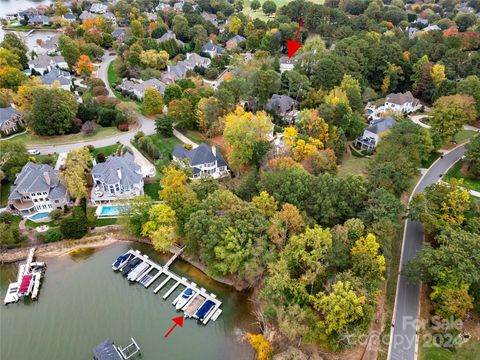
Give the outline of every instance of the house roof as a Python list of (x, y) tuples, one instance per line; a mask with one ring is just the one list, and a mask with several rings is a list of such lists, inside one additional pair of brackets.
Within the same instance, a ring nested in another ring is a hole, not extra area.
[(139, 183), (142, 179), (141, 167), (134, 162), (134, 158), (129, 152), (122, 156), (111, 156), (103, 163), (99, 163), (92, 168), (92, 175), (99, 175), (98, 180), (107, 185), (113, 185), (119, 183), (123, 186), (126, 187)]
[(205, 52), (211, 52), (213, 51), (219, 53), (223, 53), (224, 51), (225, 50), (221, 47), (215, 44), (211, 41), (203, 45), (202, 50)]
[(236, 35), (228, 40), (230, 42), (235, 42), (237, 44), (242, 42), (246, 40), (243, 36), (237, 35)]
[[(23, 194), (27, 194), (37, 192), (47, 192), (47, 198), (51, 200), (61, 198), (66, 194), (67, 190), (58, 180), (59, 170), (54, 170), (51, 166), (44, 164), (37, 164), (32, 162), (28, 162), (17, 175), (10, 192), (9, 199), (18, 199), (22, 198)], [(50, 184), (46, 183), (48, 178), (50, 180)]]
[(293, 108), (294, 107), (295, 107), (297, 102), (292, 98), (290, 96), (284, 95), (274, 94), (268, 101), (265, 107), (266, 110), (273, 111), (277, 113), (278, 114), (282, 114), (287, 112)]
[(49, 56), (45, 54), (43, 54), (36, 57), (36, 58), (29, 61), (28, 60), (28, 64), (38, 68), (46, 68), (50, 65), (52, 60), (53, 60), (52, 57)]
[(375, 134), (379, 134), (384, 132), (388, 130), (393, 127), (396, 123), (396, 121), (392, 117), (386, 116), (379, 120), (372, 122), (369, 127), (366, 128), (366, 130)]
[(157, 41), (159, 43), (173, 39), (173, 40), (177, 40), (176, 38), (176, 34), (172, 31), (170, 30), (166, 30), (168, 31), (155, 41)]
[(172, 154), (175, 157), (179, 159), (188, 159), (191, 166), (195, 168), (197, 166), (207, 163), (211, 163), (217, 161), (217, 166), (226, 166), (227, 164), (223, 158), (218, 152), (214, 155), (211, 147), (204, 143), (201, 143), (199, 146), (191, 150), (186, 149), (180, 144), (176, 146)]
[(203, 57), (195, 53), (187, 53), (187, 59), (182, 63), (188, 66), (194, 67), (196, 66), (207, 67), (210, 65), (211, 61), (209, 58)]
[(28, 22), (31, 23), (38, 23), (36, 22), (48, 23), (50, 22), (50, 18), (44, 15), (36, 15), (34, 16), (29, 18)]
[(60, 36), (58, 33), (57, 35), (51, 36), (48, 37), (40, 46), (45, 49), (52, 49), (56, 50), (59, 44), (59, 40)]
[[(188, 70), (186, 66), (181, 63), (183, 62), (180, 62), (176, 65), (168, 66), (168, 73), (172, 74), (176, 81), (177, 80), (186, 77), (187, 72)], [(163, 80), (163, 75), (162, 78)]]
[(106, 12), (102, 15), (106, 18), (109, 19), (115, 19), (115, 15), (111, 12)]
[(72, 13), (70, 12), (65, 14), (62, 16), (66, 19), (71, 20), (75, 20), (76, 18), (76, 16)]
[(164, 93), (166, 85), (164, 83), (157, 79), (150, 79), (139, 84), (135, 84), (133, 87), (134, 89), (143, 93), (149, 88), (153, 88), (157, 89), (162, 95)]
[(6, 121), (11, 119), (13, 115), (21, 115), (21, 113), (17, 110), (10, 106), (11, 107), (4, 108), (0, 108), (0, 128)]
[(41, 80), (42, 84), (48, 85), (52, 85), (55, 81), (57, 81), (62, 85), (70, 85), (71, 81), (71, 75), (67, 72), (58, 69), (54, 69), (41, 77)]
[(81, 21), (82, 20), (83, 20), (91, 18), (95, 18), (96, 15), (86, 10), (84, 10), (79, 17)]
[(385, 102), (389, 102), (394, 104), (401, 105), (408, 103), (413, 103), (418, 100), (417, 99), (413, 97), (412, 92), (408, 91), (404, 93), (394, 93), (387, 95)]
[(125, 29), (122, 29), (118, 28), (114, 30), (113, 29), (112, 36), (116, 39), (117, 39), (125, 35)]

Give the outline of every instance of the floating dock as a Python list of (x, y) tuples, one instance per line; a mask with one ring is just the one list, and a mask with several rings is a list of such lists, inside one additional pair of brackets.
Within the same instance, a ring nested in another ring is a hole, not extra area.
[(35, 248), (31, 248), (25, 264), (20, 264), (17, 276), (16, 282), (10, 283), (4, 301), (5, 305), (19, 301), (25, 297), (30, 296), (33, 300), (38, 298), (39, 291), (41, 284), (41, 279), (45, 272), (46, 264), (42, 262), (34, 262)]
[(106, 340), (101, 343), (92, 349), (95, 360), (107, 360), (105, 359), (114, 360), (126, 360), (131, 359), (137, 355), (140, 355), (140, 348), (136, 342), (132, 337), (131, 339), (131, 343), (124, 348), (117, 346), (110, 340)]
[[(191, 288), (196, 294), (180, 309), (184, 312), (185, 317), (189, 318), (194, 317), (195, 313), (209, 300), (213, 305), (200, 322), (207, 324), (209, 320), (216, 321), (222, 312), (220, 308), (222, 302), (218, 300), (215, 294), (208, 293), (206, 289), (198, 287), (195, 283), (190, 281), (184, 277), (179, 276), (169, 270), (169, 267), (184, 249), (182, 248), (174, 254), (164, 266), (162, 266), (153, 261), (146, 255), (142, 254), (137, 250), (130, 249), (127, 254), (131, 254), (131, 259), (138, 258), (139, 264), (129, 271), (127, 277), (131, 281), (137, 281), (147, 288), (159, 279), (163, 275), (165, 278), (153, 289), (154, 294), (159, 293), (164, 287), (168, 290), (163, 294), (162, 298), (166, 300), (172, 295), (177, 288), (182, 287), (182, 292), (187, 288)], [(181, 292), (173, 302), (174, 306), (181, 295)]]

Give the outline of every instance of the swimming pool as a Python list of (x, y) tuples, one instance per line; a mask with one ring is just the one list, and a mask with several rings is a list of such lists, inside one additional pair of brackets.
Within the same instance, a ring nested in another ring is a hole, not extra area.
[(45, 212), (40, 212), (42, 213), (37, 213), (28, 218), (31, 219), (29, 220), (36, 221), (43, 220), (48, 218), (49, 217), (49, 213)]
[(102, 217), (117, 217), (121, 215), (126, 212), (127, 208), (127, 206), (123, 205), (102, 205), (97, 208), (96, 212), (97, 216)]

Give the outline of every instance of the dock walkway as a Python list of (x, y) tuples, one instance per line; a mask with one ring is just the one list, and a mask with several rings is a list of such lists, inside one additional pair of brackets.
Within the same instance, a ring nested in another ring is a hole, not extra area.
[[(209, 293), (203, 288), (198, 287), (195, 283), (190, 281), (184, 277), (181, 277), (169, 270), (169, 267), (178, 256), (183, 252), (184, 248), (180, 248), (164, 266), (162, 266), (153, 261), (146, 255), (141, 254), (138, 250), (130, 249), (128, 253), (141, 260), (143, 269), (139, 274), (135, 274), (135, 269), (131, 271), (137, 276), (132, 276), (146, 288), (152, 284), (163, 274), (167, 277), (152, 291), (156, 294), (168, 283), (173, 281), (173, 285), (164, 293), (163, 298), (165, 301), (180, 285), (185, 288), (190, 288), (196, 293), (185, 305), (182, 309), (185, 313), (185, 317), (192, 317), (195, 313), (202, 305), (206, 301), (211, 300), (215, 305), (205, 317), (203, 323), (206, 324), (210, 319), (214, 321), (218, 318), (222, 311), (220, 308), (222, 301), (218, 300), (215, 294)], [(149, 273), (155, 269), (158, 271), (154, 276)]]

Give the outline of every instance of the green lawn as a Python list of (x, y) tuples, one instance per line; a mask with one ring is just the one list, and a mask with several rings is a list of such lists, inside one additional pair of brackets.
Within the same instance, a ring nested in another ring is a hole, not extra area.
[(50, 228), (55, 227), (57, 226), (54, 221), (42, 222), (35, 222), (31, 220), (27, 220), (25, 224), (27, 228), (33, 229), (38, 227), (41, 226), (46, 225), (50, 227)]
[(119, 144), (116, 144), (112, 145), (103, 147), (95, 148), (93, 152), (91, 153), (93, 157), (95, 157), (100, 153), (102, 153), (107, 157), (112, 155), (115, 154), (120, 146)]
[(171, 154), (173, 150), (177, 144), (182, 144), (180, 140), (175, 137), (165, 138), (158, 134), (154, 134), (148, 136), (159, 149), (163, 157), (162, 161), (154, 161), (144, 152), (141, 149), (137, 148), (140, 151), (156, 166), (157, 174), (154, 179), (155, 182), (160, 179), (162, 175), (161, 170), (166, 166), (167, 166), (171, 159)]
[(113, 137), (121, 133), (116, 127), (107, 127), (105, 128), (98, 126), (94, 134), (90, 135), (87, 135), (81, 132), (74, 134), (54, 136), (41, 136), (33, 135), (30, 133), (26, 133), (16, 137), (11, 140), (7, 140), (14, 142), (21, 141), (29, 145), (47, 145), (56, 144), (71, 143), (95, 140), (101, 139), (109, 137)]
[(347, 155), (341, 165), (338, 166), (338, 176), (343, 177), (350, 175), (359, 175), (363, 177), (367, 177), (367, 172), (368, 166), (370, 162), (370, 158), (361, 158), (353, 156)]
[(444, 177), (445, 181), (446, 180), (454, 178), (458, 179), (462, 179), (464, 180), (464, 184), (466, 185), (473, 190), (478, 191), (480, 191), (480, 180), (475, 178), (467, 177), (461, 173), (461, 169), (464, 163), (464, 160), (459, 160), (456, 164), (452, 166)]
[(160, 185), (159, 181), (155, 181), (151, 183), (146, 183), (144, 186), (144, 190), (145, 194), (149, 196), (153, 199), (155, 200), (159, 200), (159, 195), (158, 193), (160, 189)]
[(0, 186), (0, 207), (4, 207), (7, 205), (9, 193), (10, 193), (10, 183), (1, 183)]
[(442, 348), (436, 347), (424, 347), (427, 345), (423, 342), (419, 347), (419, 360), (469, 360), (480, 359), (480, 342), (473, 339), (459, 347), (455, 352), (447, 350)]
[[(275, 17), (268, 17), (268, 16), (264, 14), (261, 7), (255, 11), (251, 9), (250, 5), (252, 1), (248, 0), (244, 2), (244, 7), (242, 11), (245, 15), (249, 16), (253, 19), (258, 18), (262, 20), (267, 21), (274, 18)], [(276, 3), (277, 7), (277, 10), (281, 7), (285, 5), (291, 1), (289, 0), (272, 0)], [(308, 0), (311, 2), (318, 4), (323, 4), (325, 0)], [(262, 5), (264, 1), (261, 1)]]
[(459, 144), (463, 143), (477, 135), (477, 132), (470, 130), (461, 130), (460, 132), (456, 134), (454, 138), (457, 143)]
[(39, 155), (35, 156), (36, 160), (37, 163), (44, 164), (48, 164), (54, 167), (56, 163), (58, 158), (58, 154), (49, 154), (47, 155)]
[(110, 86), (114, 83), (118, 81), (119, 78), (115, 68), (115, 61), (111, 61), (108, 68), (108, 81)]
[(119, 219), (117, 218), (104, 218), (100, 219), (96, 219), (95, 222), (95, 227), (100, 227), (104, 226), (113, 225), (117, 224)]

